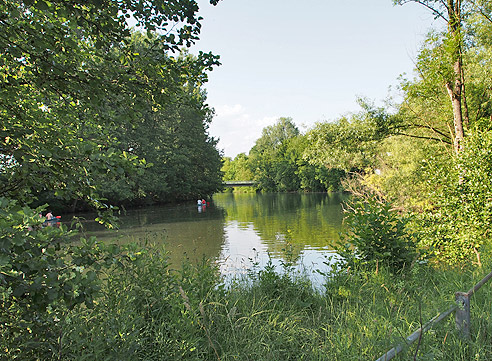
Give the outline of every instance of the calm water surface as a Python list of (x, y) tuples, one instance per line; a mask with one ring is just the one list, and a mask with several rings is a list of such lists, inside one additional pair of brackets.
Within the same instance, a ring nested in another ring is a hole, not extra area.
[(345, 199), (344, 195), (319, 193), (313, 194), (241, 194), (225, 193), (214, 195), (208, 206), (200, 207), (193, 203), (183, 205), (152, 207), (128, 211), (120, 216), (120, 229), (116, 231), (109, 231), (90, 221), (83, 222), (86, 235), (95, 235), (101, 240), (122, 242), (141, 241), (145, 240), (155, 243), (163, 243), (170, 254), (172, 264), (179, 264), (183, 258), (200, 259), (204, 256), (218, 263), (223, 274), (232, 275), (244, 272), (254, 264), (262, 267), (270, 260), (277, 265), (292, 259), (297, 260), (297, 266), (304, 269), (314, 277), (316, 269), (325, 269), (329, 257), (334, 255), (329, 245), (338, 238), (342, 220), (341, 202)]

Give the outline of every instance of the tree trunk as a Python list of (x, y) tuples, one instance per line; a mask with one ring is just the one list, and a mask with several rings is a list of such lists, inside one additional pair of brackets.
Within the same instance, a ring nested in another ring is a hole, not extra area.
[(448, 93), (451, 99), (453, 112), (454, 132), (455, 130), (454, 139), (454, 149), (457, 155), (461, 151), (463, 147), (464, 133), (463, 123), (462, 102), (462, 96), (461, 92), (462, 88), (461, 75), (461, 61), (458, 59), (454, 65), (455, 78), (453, 83), (448, 82), (446, 86)]
[(461, 47), (461, 29), (462, 25), (461, 8), (461, 0), (447, 0), (448, 24), (448, 28), (451, 39), (453, 43), (452, 57), (454, 62), (453, 66), (454, 74), (454, 79), (446, 84), (447, 89), (451, 99), (453, 112), (453, 118), (455, 135), (454, 142), (454, 150), (458, 155), (463, 148), (464, 133), (463, 122), (462, 95), (464, 73), (462, 64)]
[(436, 0), (432, 1), (414, 0), (393, 0), (394, 3), (402, 5), (409, 2), (417, 3), (424, 6), (432, 11), (436, 18), (440, 18), (447, 22), (448, 31), (447, 34), (452, 43), (450, 53), (452, 60), (453, 71), (451, 79), (447, 79), (445, 85), (451, 100), (453, 113), (454, 133), (454, 150), (457, 155), (463, 150), (464, 130), (464, 123), (468, 124), (468, 113), (464, 91), (465, 78), (463, 69), (462, 46), (462, 23), (463, 19), (462, 14), (463, 0)]

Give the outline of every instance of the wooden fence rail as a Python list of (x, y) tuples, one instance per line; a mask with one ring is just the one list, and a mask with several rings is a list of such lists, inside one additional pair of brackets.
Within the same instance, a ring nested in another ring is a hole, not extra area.
[(387, 361), (392, 359), (405, 348), (403, 346), (408, 346), (420, 338), (422, 334), (429, 330), (432, 327), (448, 317), (451, 313), (455, 312), (455, 322), (463, 337), (468, 338), (470, 333), (471, 314), (470, 313), (470, 297), (482, 287), (487, 282), (492, 278), (492, 271), (467, 292), (455, 292), (455, 300), (456, 304), (444, 312), (443, 312), (429, 321), (405, 339), (405, 344), (400, 344), (396, 346), (377, 359), (376, 361)]

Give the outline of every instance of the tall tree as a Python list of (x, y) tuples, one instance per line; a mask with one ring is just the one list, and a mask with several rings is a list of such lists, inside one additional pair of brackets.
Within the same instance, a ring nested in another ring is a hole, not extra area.
[[(138, 64), (146, 54), (136, 54), (128, 44), (130, 30), (125, 20), (133, 16), (137, 25), (151, 33), (157, 31), (149, 41), (148, 51), (156, 48), (170, 55), (182, 46), (190, 45), (197, 39), (200, 29), (197, 2), (181, 0), (124, 1), (114, 0), (62, 1), (26, 0), (22, 1), (8, 0), (0, 3), (0, 195), (29, 201), (33, 192), (51, 189), (67, 197), (84, 196), (89, 200), (97, 199), (92, 174), (122, 167), (129, 162), (129, 153), (118, 152), (109, 128), (117, 126), (123, 115), (127, 120), (141, 117), (142, 103), (135, 101), (147, 97), (144, 105), (152, 101), (152, 94), (148, 91), (146, 74)], [(166, 61), (160, 71), (177, 77), (190, 69), (172, 67), (173, 61)], [(199, 54), (199, 63), (208, 66), (217, 60), (210, 54)], [(114, 57), (114, 49), (119, 49), (119, 57)], [(215, 5), (219, 0), (211, 0)]]
[(244, 153), (239, 153), (233, 160), (228, 157), (224, 157), (223, 161), (224, 163), (222, 169), (224, 173), (224, 181), (242, 181), (253, 180), (254, 176), (250, 168), (249, 161), (249, 157)]
[(437, 70), (441, 74), (443, 84), (449, 96), (452, 105), (454, 130), (453, 135), (453, 146), (456, 154), (459, 154), (463, 148), (463, 142), (465, 135), (465, 131), (469, 123), (469, 112), (467, 103), (466, 84), (466, 80), (464, 68), (465, 34), (465, 21), (472, 14), (480, 14), (489, 20), (490, 6), (486, 6), (487, 2), (467, 0), (393, 0), (393, 4), (403, 5), (410, 2), (419, 4), (427, 8), (432, 12), (436, 19), (442, 19), (446, 24), (446, 29), (441, 47), (446, 54), (447, 59), (445, 65)]
[(262, 189), (268, 191), (289, 191), (298, 189), (298, 181), (295, 172), (295, 167), (285, 159), (285, 153), (287, 149), (289, 141), (299, 135), (299, 131), (291, 118), (281, 117), (275, 124), (264, 128), (262, 131), (262, 136), (256, 140), (255, 144), (250, 152), (250, 162), (257, 186)]
[[(132, 53), (136, 54), (134, 64), (140, 79), (133, 101), (133, 111), (138, 110), (138, 116), (126, 117), (127, 108), (125, 104), (117, 110), (120, 125), (112, 133), (116, 139), (120, 150), (146, 160), (147, 166), (137, 177), (128, 176), (116, 182), (104, 182), (104, 196), (114, 202), (131, 202), (160, 203), (206, 196), (215, 192), (221, 185), (220, 172), (221, 162), (220, 155), (216, 147), (216, 140), (208, 135), (208, 127), (214, 113), (206, 104), (206, 94), (201, 85), (207, 80), (206, 65), (197, 57), (184, 52), (177, 57), (170, 57), (161, 46), (154, 45), (151, 37), (137, 32), (133, 34), (130, 44)], [(115, 106), (112, 101), (111, 111), (115, 111)]]

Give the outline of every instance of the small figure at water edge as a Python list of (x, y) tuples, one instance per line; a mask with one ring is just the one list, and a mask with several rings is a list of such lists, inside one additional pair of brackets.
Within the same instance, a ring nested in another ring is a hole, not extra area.
[(61, 216), (54, 216), (51, 210), (48, 210), (48, 211), (45, 217), (46, 218), (42, 225), (46, 226), (53, 227), (53, 226), (58, 227), (61, 225), (60, 220), (61, 220)]
[(54, 219), (55, 218), (52, 213), (51, 210), (48, 210), (48, 213), (46, 215), (46, 220), (48, 220), (49, 221)]

